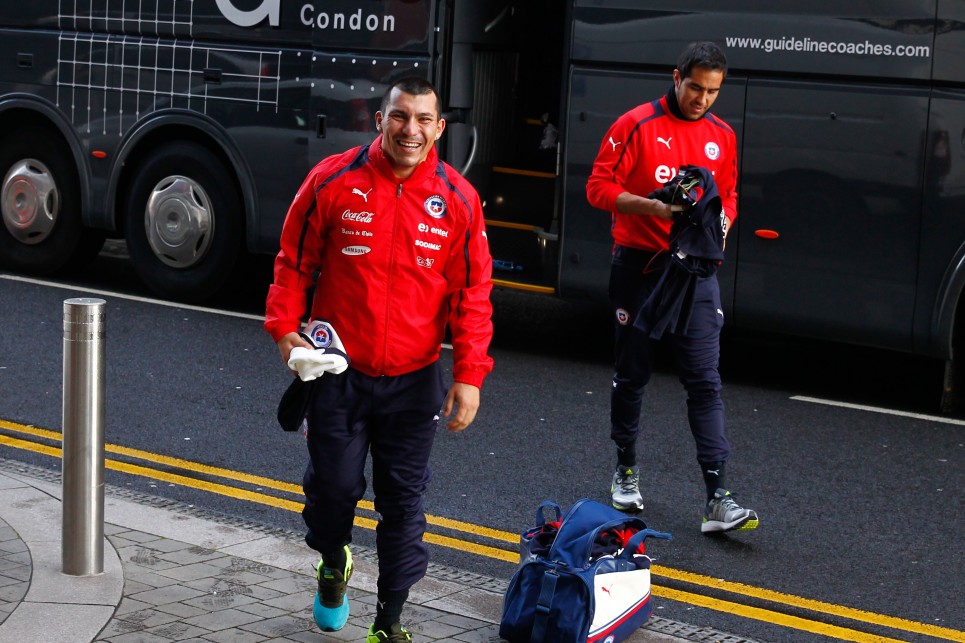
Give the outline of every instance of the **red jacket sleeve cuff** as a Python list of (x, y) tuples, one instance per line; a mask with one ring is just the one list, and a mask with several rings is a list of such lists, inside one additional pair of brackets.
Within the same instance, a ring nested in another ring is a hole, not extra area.
[(455, 370), (452, 378), (456, 382), (471, 385), (481, 389), (485, 378), (488, 373), (486, 370), (475, 369)]

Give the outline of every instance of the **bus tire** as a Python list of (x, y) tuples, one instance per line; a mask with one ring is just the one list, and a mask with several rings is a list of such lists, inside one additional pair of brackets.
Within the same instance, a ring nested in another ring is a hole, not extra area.
[(201, 302), (215, 294), (227, 281), (238, 259), (242, 245), (244, 213), (234, 177), (217, 155), (202, 145), (188, 141), (174, 141), (162, 145), (151, 151), (134, 171), (125, 203), (125, 234), (129, 253), (135, 270), (146, 285), (160, 296), (186, 302)]
[(96, 256), (105, 242), (105, 234), (101, 231), (85, 228), (82, 221), (79, 179), (68, 148), (61, 138), (43, 127), (27, 126), (5, 134), (0, 154), (0, 215), (3, 223), (0, 227), (0, 263), (11, 271), (37, 275), (48, 275), (66, 268), (80, 268)]

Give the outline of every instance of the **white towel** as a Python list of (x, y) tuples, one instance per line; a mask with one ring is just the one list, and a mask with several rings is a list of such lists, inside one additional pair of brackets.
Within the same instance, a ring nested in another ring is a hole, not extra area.
[(326, 369), (326, 365), (318, 362), (315, 358), (315, 350), (304, 348), (306, 347), (298, 346), (292, 349), (288, 362), (289, 368), (297, 371), (300, 379), (306, 382), (311, 381), (323, 375)]
[(323, 320), (311, 320), (302, 332), (302, 337), (315, 346), (315, 351), (302, 347), (292, 349), (288, 363), (289, 367), (297, 371), (302, 381), (311, 381), (327, 372), (339, 374), (346, 370), (350, 360), (336, 331), (329, 323)]

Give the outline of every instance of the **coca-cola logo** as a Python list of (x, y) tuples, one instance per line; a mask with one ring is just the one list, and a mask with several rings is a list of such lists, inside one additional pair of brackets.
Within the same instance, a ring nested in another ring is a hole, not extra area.
[(353, 221), (361, 223), (371, 223), (375, 214), (363, 211), (361, 212), (353, 212), (349, 210), (345, 210), (342, 215), (343, 220)]

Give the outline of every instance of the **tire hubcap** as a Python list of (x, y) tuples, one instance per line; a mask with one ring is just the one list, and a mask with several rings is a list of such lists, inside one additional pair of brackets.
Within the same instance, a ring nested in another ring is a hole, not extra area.
[(60, 198), (57, 186), (48, 168), (42, 163), (34, 159), (23, 159), (14, 163), (4, 178), (0, 203), (4, 225), (14, 238), (23, 244), (37, 244), (45, 240), (54, 229), (60, 207)]
[(154, 187), (147, 202), (145, 217), (145, 229), (148, 241), (154, 253), (164, 264), (176, 268), (188, 268), (198, 263), (210, 248), (214, 230), (214, 218), (210, 199), (200, 184), (189, 177), (176, 175), (165, 178)]

